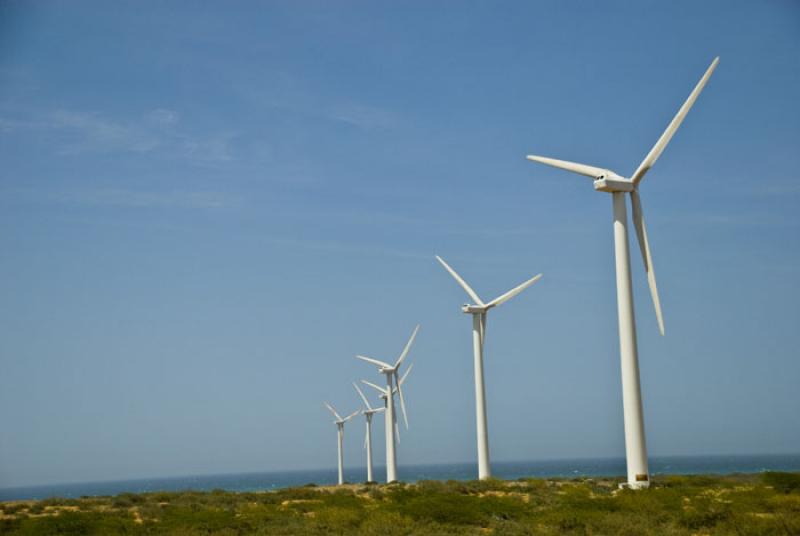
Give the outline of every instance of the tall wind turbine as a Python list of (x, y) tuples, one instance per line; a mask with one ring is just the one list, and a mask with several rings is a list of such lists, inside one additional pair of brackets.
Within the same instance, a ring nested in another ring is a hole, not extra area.
[(541, 278), (542, 274), (537, 275), (488, 303), (484, 303), (473, 289), (467, 284), (463, 278), (440, 257), (436, 255), (436, 258), (476, 304), (465, 304), (462, 308), (462, 312), (473, 315), (473, 331), (476, 420), (479, 479), (485, 479), (491, 476), (489, 456), (488, 427), (486, 409), (483, 362), (483, 350), (485, 335), (487, 314), (489, 310), (509, 300), (527, 288)]
[(414, 330), (404, 349), (394, 365), (365, 356), (359, 355), (355, 357), (378, 366), (378, 372), (386, 376), (387, 391), (386, 418), (386, 460), (387, 482), (392, 482), (397, 479), (395, 442), (392, 423), (395, 422), (394, 387), (396, 382), (402, 412), (406, 427), (408, 427), (408, 421), (402, 389), (398, 379), (399, 370), (413, 343), (420, 326), (418, 324)]
[(357, 411), (344, 418), (341, 417), (331, 405), (326, 402), (324, 402), (325, 407), (334, 415), (336, 419), (334, 422), (337, 426), (338, 444), (338, 484), (342, 485), (344, 481), (343, 478), (343, 436), (344, 424), (359, 413)]
[(594, 190), (612, 193), (618, 314), (627, 470), (627, 483), (632, 488), (644, 488), (650, 486), (641, 397), (636, 335), (631, 283), (628, 235), (628, 223), (625, 193), (629, 193), (631, 198), (632, 216), (646, 272), (660, 333), (664, 336), (664, 324), (640, 197), (638, 191), (641, 180), (657, 160), (677, 130), (718, 64), (717, 56), (658, 140), (630, 178), (624, 178), (607, 169), (555, 159), (529, 155), (527, 159), (593, 178)]
[(364, 394), (355, 382), (353, 385), (358, 393), (366, 408), (360, 412), (366, 417), (366, 433), (364, 447), (367, 452), (367, 482), (373, 482), (372, 444), (371, 441), (371, 430), (372, 418), (375, 413), (385, 411), (385, 407), (379, 408), (372, 408)]

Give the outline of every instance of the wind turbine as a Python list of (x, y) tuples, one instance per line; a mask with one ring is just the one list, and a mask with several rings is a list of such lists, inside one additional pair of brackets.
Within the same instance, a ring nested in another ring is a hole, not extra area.
[(336, 419), (334, 422), (337, 426), (338, 444), (338, 484), (342, 485), (344, 481), (343, 478), (343, 436), (344, 424), (359, 413), (357, 411), (344, 418), (341, 417), (331, 405), (326, 402), (324, 402), (325, 407), (334, 415)]
[[(379, 392), (379, 397), (383, 402), (384, 406), (381, 410), (385, 410), (388, 404), (388, 389), (377, 385), (371, 382), (362, 379), (361, 382), (371, 387)], [(395, 437), (398, 444), (400, 440), (399, 428), (395, 412), (392, 425), (394, 428)], [(408, 367), (403, 375), (397, 383), (401, 386), (404, 384), (407, 377), (413, 368), (413, 363)], [(394, 386), (393, 393), (397, 393), (398, 391), (397, 387)]]
[(355, 382), (353, 385), (365, 405), (366, 409), (360, 412), (366, 417), (366, 433), (364, 447), (367, 451), (367, 482), (373, 482), (372, 446), (371, 439), (371, 430), (372, 418), (375, 413), (385, 411), (385, 407), (381, 408), (372, 408), (364, 394)]
[(632, 216), (646, 272), (660, 333), (664, 336), (664, 324), (640, 197), (638, 191), (641, 180), (657, 160), (677, 130), (718, 64), (718, 57), (713, 60), (703, 76), (656, 143), (630, 178), (624, 178), (607, 169), (555, 159), (529, 155), (528, 159), (593, 178), (595, 190), (612, 193), (618, 314), (627, 470), (627, 482), (632, 489), (649, 487), (649, 475), (642, 408), (636, 335), (631, 283), (628, 235), (628, 225), (625, 192), (631, 196)]
[(394, 392), (394, 384), (396, 383), (402, 412), (406, 427), (408, 427), (408, 421), (402, 389), (398, 377), (399, 368), (406, 357), (416, 336), (420, 326), (417, 325), (402, 352), (394, 365), (375, 359), (361, 355), (356, 355), (357, 358), (378, 366), (378, 372), (385, 375), (387, 384), (386, 425), (386, 460), (387, 482), (392, 482), (396, 480), (396, 458), (394, 434), (392, 430), (395, 421)]
[(440, 257), (436, 255), (436, 258), (476, 304), (466, 304), (462, 307), (462, 311), (467, 314), (472, 314), (473, 318), (474, 371), (475, 377), (476, 413), (477, 444), (479, 479), (485, 479), (491, 476), (489, 456), (488, 430), (486, 410), (483, 362), (483, 350), (486, 326), (486, 318), (489, 310), (509, 300), (527, 288), (541, 278), (542, 274), (537, 275), (491, 301), (485, 304), (477, 294), (465, 281), (461, 276), (457, 273)]

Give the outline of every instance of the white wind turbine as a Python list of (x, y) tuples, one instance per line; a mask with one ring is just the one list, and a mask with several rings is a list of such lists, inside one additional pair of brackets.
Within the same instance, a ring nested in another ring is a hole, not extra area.
[(491, 476), (489, 456), (488, 429), (486, 410), (483, 362), (483, 350), (488, 310), (509, 300), (527, 288), (541, 278), (542, 274), (537, 275), (488, 303), (484, 303), (473, 289), (441, 257), (436, 256), (436, 258), (476, 304), (465, 304), (462, 308), (462, 312), (473, 315), (473, 336), (476, 412), (477, 447), (478, 459), (479, 479), (485, 479)]
[(336, 419), (334, 422), (337, 426), (338, 444), (338, 484), (342, 485), (344, 481), (343, 478), (343, 436), (344, 424), (360, 412), (357, 411), (344, 418), (341, 417), (331, 405), (326, 402), (324, 402), (325, 407), (334, 415)]
[(379, 408), (372, 408), (364, 394), (355, 382), (353, 385), (365, 405), (366, 408), (360, 412), (366, 417), (366, 431), (364, 447), (367, 452), (367, 482), (373, 482), (372, 444), (371, 441), (371, 430), (372, 418), (375, 413), (385, 411), (385, 407)]
[[(361, 382), (371, 387), (379, 392), (379, 397), (382, 401), (385, 407), (380, 409), (385, 410), (388, 405), (388, 389), (377, 385), (371, 382), (362, 379)], [(395, 412), (393, 416), (393, 422), (392, 424), (394, 428), (395, 438), (398, 444), (400, 440), (399, 428)], [(413, 363), (408, 367), (403, 375), (397, 383), (400, 387), (404, 384), (407, 377), (413, 368)], [(393, 393), (397, 393), (399, 388), (395, 387), (394, 386)]]
[(416, 336), (420, 326), (417, 325), (402, 352), (394, 365), (365, 356), (359, 355), (355, 357), (378, 366), (378, 372), (386, 376), (387, 387), (386, 391), (391, 396), (387, 396), (386, 413), (386, 460), (387, 482), (392, 482), (396, 480), (397, 471), (396, 466), (396, 460), (395, 443), (392, 423), (395, 422), (394, 394), (395, 390), (394, 385), (396, 384), (400, 400), (400, 404), (406, 427), (408, 427), (408, 421), (401, 384), (398, 380), (399, 368), (406, 357)]
[(526, 157), (531, 160), (593, 178), (595, 190), (612, 193), (619, 333), (622, 377), (623, 403), (628, 485), (633, 488), (649, 487), (649, 473), (643, 420), (635, 323), (632, 296), (625, 192), (631, 195), (632, 216), (646, 272), (660, 332), (664, 336), (664, 324), (638, 188), (643, 177), (655, 163), (677, 130), (718, 64), (718, 57), (713, 60), (703, 76), (656, 143), (630, 178), (624, 178), (607, 169), (532, 155)]

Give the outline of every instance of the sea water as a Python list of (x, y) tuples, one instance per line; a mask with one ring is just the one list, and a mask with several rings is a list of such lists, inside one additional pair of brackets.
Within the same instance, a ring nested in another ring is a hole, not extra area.
[[(125, 492), (139, 493), (157, 491), (204, 490), (221, 489), (231, 491), (256, 491), (271, 490), (308, 484), (331, 485), (337, 482), (337, 470), (333, 469), (280, 471), (144, 479), (64, 484), (29, 487), (0, 488), (0, 501), (49, 498), (54, 497), (77, 498), (83, 496), (114, 495)], [(693, 456), (653, 457), (649, 459), (651, 474), (712, 474), (755, 473), (765, 471), (800, 471), (800, 455), (738, 455), (734, 456)], [(508, 462), (492, 462), (493, 476), (503, 479), (515, 479), (523, 477), (579, 477), (620, 476), (626, 473), (625, 460), (621, 458), (584, 459)], [(472, 463), (397, 466), (399, 479), (408, 482), (423, 480), (469, 480), (477, 478), (477, 466)], [(344, 470), (345, 480), (353, 483), (364, 482), (366, 478), (366, 468), (350, 468)], [(377, 466), (374, 473), (380, 478), (385, 473), (385, 468)]]

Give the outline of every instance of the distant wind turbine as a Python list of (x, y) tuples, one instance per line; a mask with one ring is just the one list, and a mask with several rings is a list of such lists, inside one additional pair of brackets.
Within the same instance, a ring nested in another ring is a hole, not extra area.
[(622, 376), (623, 402), (628, 485), (633, 488), (649, 487), (649, 475), (642, 408), (636, 335), (631, 282), (628, 235), (628, 223), (625, 193), (631, 194), (632, 216), (646, 272), (660, 333), (664, 336), (664, 324), (640, 197), (638, 191), (641, 180), (657, 160), (679, 127), (715, 69), (719, 60), (718, 56), (713, 61), (703, 76), (656, 143), (630, 178), (625, 178), (607, 169), (539, 156), (529, 155), (527, 159), (593, 178), (594, 190), (612, 193), (619, 333)]
[(537, 275), (491, 301), (485, 304), (473, 289), (467, 284), (463, 278), (440, 257), (436, 255), (436, 258), (476, 304), (466, 304), (462, 307), (462, 311), (467, 314), (472, 314), (473, 318), (474, 371), (475, 377), (476, 413), (477, 444), (479, 479), (485, 479), (491, 476), (485, 394), (483, 363), (483, 353), (486, 325), (486, 319), (489, 309), (498, 306), (512, 298), (530, 286), (542, 277), (542, 273)]
[(372, 408), (364, 394), (355, 382), (353, 385), (364, 404), (366, 409), (362, 410), (361, 413), (366, 417), (366, 431), (364, 447), (367, 452), (367, 482), (373, 482), (373, 469), (372, 454), (371, 431), (372, 418), (375, 413), (385, 411), (385, 407), (379, 408)]
[(334, 422), (337, 426), (338, 444), (338, 484), (342, 485), (344, 481), (343, 478), (343, 436), (344, 424), (360, 412), (357, 411), (344, 418), (342, 418), (331, 405), (326, 402), (324, 402), (325, 407), (334, 415), (336, 419)]
[[(382, 401), (384, 405), (384, 411), (388, 405), (388, 389), (377, 385), (371, 382), (362, 379), (361, 382), (366, 385), (373, 388), (379, 392), (379, 397)], [(392, 425), (394, 428), (395, 438), (397, 443), (400, 443), (400, 438), (399, 429), (395, 411)], [(404, 385), (406, 379), (413, 368), (413, 363), (408, 367), (403, 375), (397, 383), (400, 386)], [(394, 386), (393, 393), (397, 393), (398, 391), (397, 387)]]
[(408, 419), (401, 384), (398, 379), (398, 372), (414, 341), (420, 326), (417, 325), (402, 352), (394, 365), (375, 359), (361, 355), (355, 357), (378, 366), (378, 372), (386, 376), (387, 389), (386, 420), (386, 460), (387, 482), (394, 482), (397, 478), (395, 443), (392, 423), (395, 422), (394, 394), (396, 385), (405, 424), (408, 428)]

